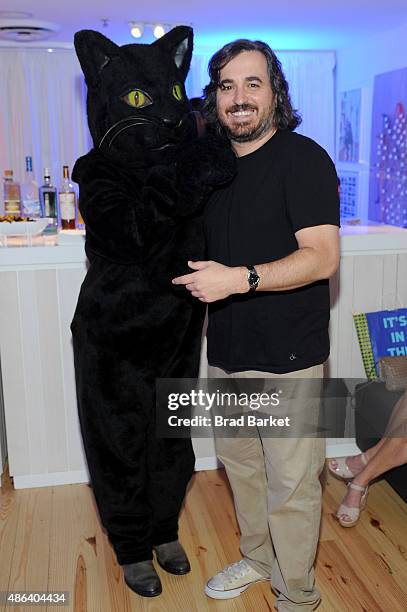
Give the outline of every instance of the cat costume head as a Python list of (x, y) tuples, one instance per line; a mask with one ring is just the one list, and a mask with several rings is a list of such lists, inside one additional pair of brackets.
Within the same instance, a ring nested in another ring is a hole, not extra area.
[(150, 45), (140, 44), (117, 45), (98, 32), (85, 29), (76, 33), (74, 41), (76, 52), (84, 74), (88, 90), (87, 103), (88, 122), (94, 145), (122, 165), (134, 166), (160, 163), (165, 164), (172, 160), (174, 152), (184, 143), (196, 136), (196, 121), (185, 92), (185, 81), (192, 57), (193, 33), (190, 27), (178, 26)]

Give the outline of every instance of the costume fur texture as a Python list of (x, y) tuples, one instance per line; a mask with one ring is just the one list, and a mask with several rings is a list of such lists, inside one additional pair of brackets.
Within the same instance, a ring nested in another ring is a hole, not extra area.
[(213, 140), (196, 140), (195, 121), (185, 94), (184, 83), (192, 55), (192, 29), (180, 26), (151, 45), (132, 44), (119, 47), (95, 31), (81, 31), (75, 35), (75, 46), (88, 86), (88, 120), (95, 147), (76, 162), (72, 177), (80, 186), (79, 206), (86, 225), (86, 251), (90, 266), (82, 286), (72, 325), (79, 418), (92, 485), (100, 516), (121, 565), (152, 559), (152, 546), (178, 539), (178, 514), (194, 467), (194, 456), (190, 439), (158, 439), (155, 435), (155, 379), (161, 377), (197, 377), (205, 306), (185, 290), (171, 284), (171, 279), (188, 271), (187, 261), (204, 259), (204, 248), (201, 213), (208, 187), (225, 182), (233, 176), (233, 156)]

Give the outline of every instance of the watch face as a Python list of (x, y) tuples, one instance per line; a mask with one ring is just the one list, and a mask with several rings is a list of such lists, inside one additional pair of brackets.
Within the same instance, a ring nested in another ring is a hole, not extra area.
[(257, 285), (259, 281), (259, 277), (257, 273), (253, 271), (250, 271), (249, 274), (249, 282), (250, 286), (255, 286)]

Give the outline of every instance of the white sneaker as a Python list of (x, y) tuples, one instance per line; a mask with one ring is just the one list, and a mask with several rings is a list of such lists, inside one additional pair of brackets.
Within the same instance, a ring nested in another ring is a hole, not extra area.
[(248, 588), (252, 585), (258, 582), (269, 580), (257, 572), (243, 559), (225, 567), (222, 571), (217, 574), (208, 581), (205, 587), (205, 593), (210, 597), (216, 599), (227, 599), (237, 597)]

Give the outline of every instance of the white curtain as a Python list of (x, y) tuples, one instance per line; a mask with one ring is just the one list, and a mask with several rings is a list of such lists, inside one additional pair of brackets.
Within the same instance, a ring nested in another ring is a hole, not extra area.
[[(43, 167), (50, 167), (54, 183), (59, 183), (63, 165), (68, 164), (71, 170), (76, 159), (90, 149), (92, 145), (87, 126), (86, 111), (86, 89), (79, 64), (73, 49), (54, 48), (52, 54), (45, 48), (0, 48), (0, 172), (7, 168), (13, 169), (17, 179), (23, 179), (25, 155), (32, 155), (36, 179), (42, 183)], [(298, 130), (316, 140), (334, 156), (334, 78), (335, 54), (328, 52), (278, 52), (290, 87), (293, 104), (302, 114), (303, 122)], [(208, 81), (207, 67), (210, 55), (194, 54), (186, 88), (190, 97), (202, 95), (202, 90)]]
[[(287, 51), (277, 51), (277, 55), (282, 64), (283, 70), (289, 85), (292, 102), (294, 107), (299, 110), (303, 120), (297, 131), (312, 138), (325, 148), (334, 159), (335, 153), (335, 89), (334, 72), (336, 61), (335, 52)], [(201, 97), (203, 88), (209, 81), (207, 66), (212, 54), (195, 54), (192, 60), (191, 68), (187, 83), (187, 89), (190, 97)]]
[(56, 49), (51, 53), (44, 48), (18, 49), (0, 49), (0, 169), (13, 168), (16, 179), (22, 180), (25, 169), (25, 155), (32, 155), (35, 175), (41, 185), (44, 166), (50, 168), (54, 184), (58, 184), (62, 176), (62, 166), (68, 164), (71, 171), (76, 159), (90, 149), (91, 141), (87, 126), (85, 101), (86, 89), (79, 64), (73, 49)]

